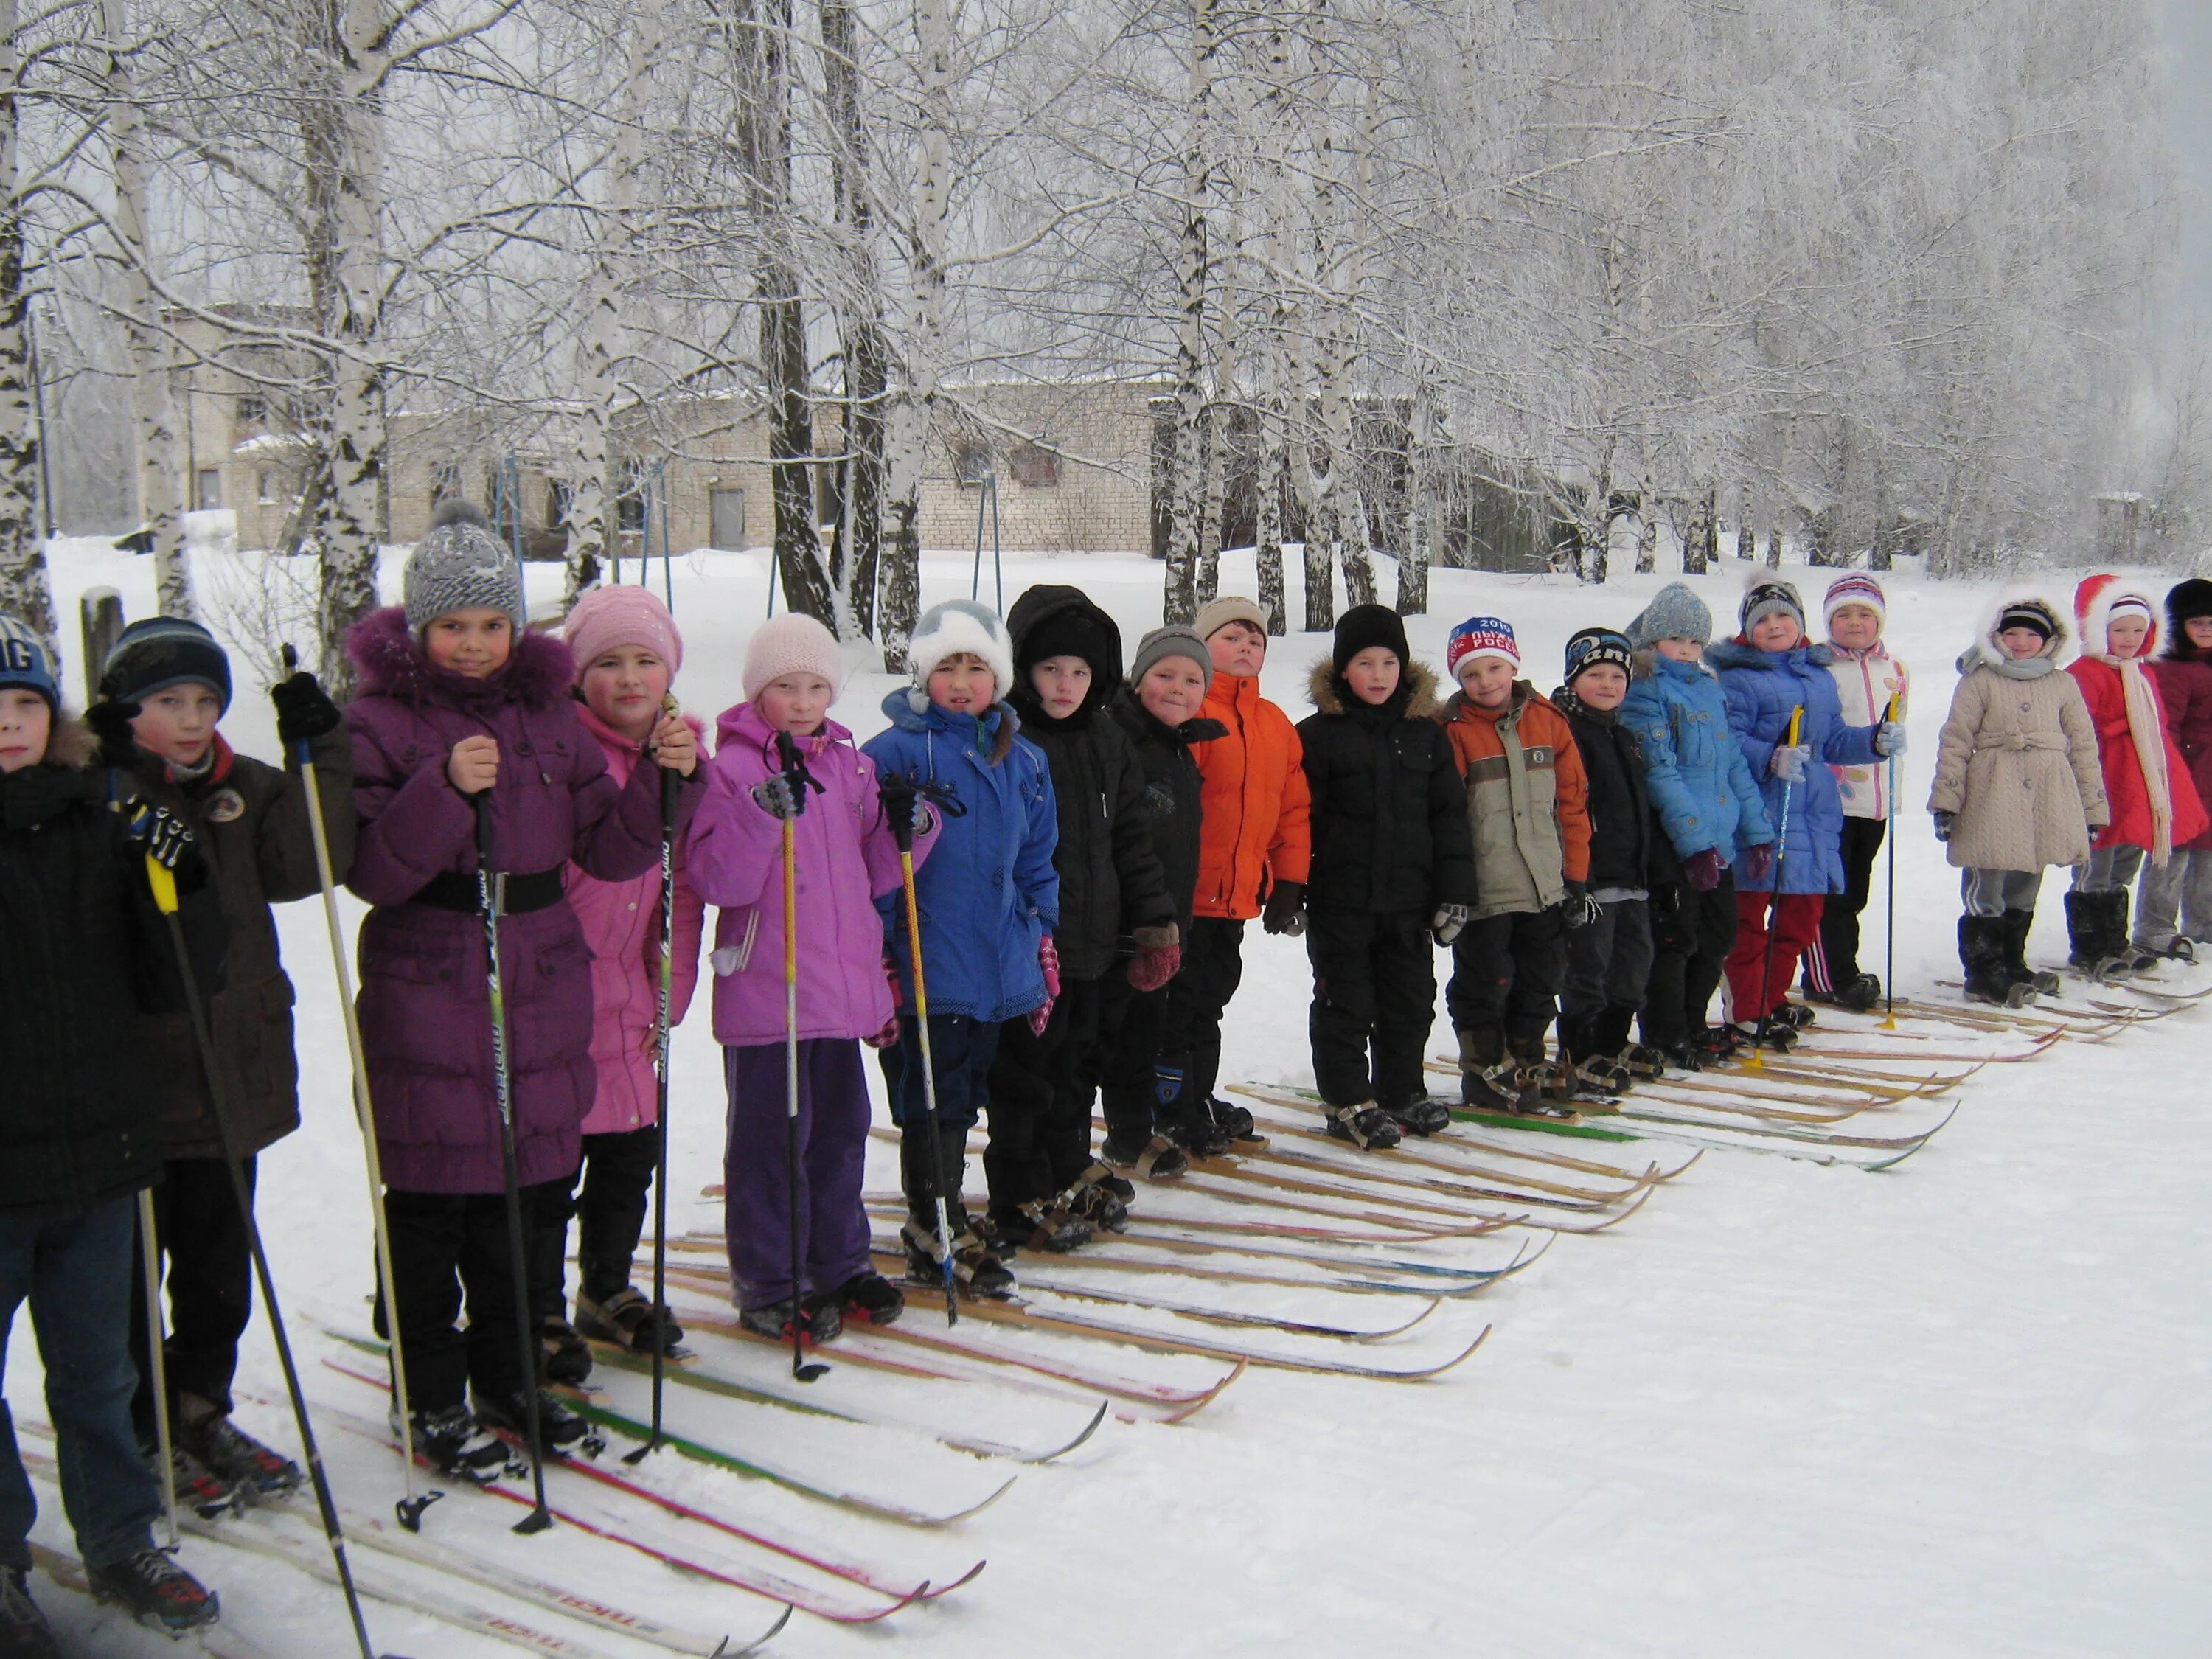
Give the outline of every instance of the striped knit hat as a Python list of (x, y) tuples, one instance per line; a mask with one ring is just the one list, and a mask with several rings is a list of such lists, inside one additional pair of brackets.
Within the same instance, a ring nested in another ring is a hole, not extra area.
[(1837, 579), (1827, 589), (1824, 602), (1823, 615), (1824, 623), (1832, 623), (1835, 612), (1845, 605), (1860, 605), (1871, 608), (1885, 623), (1887, 616), (1885, 595), (1879, 583), (1869, 575), (1861, 573), (1851, 573)]

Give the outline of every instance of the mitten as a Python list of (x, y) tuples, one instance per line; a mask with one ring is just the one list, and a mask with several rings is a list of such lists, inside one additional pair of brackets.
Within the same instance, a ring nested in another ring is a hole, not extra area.
[(1041, 1037), (1048, 1025), (1053, 1007), (1059, 997), (1060, 988), (1060, 964), (1055, 945), (1051, 934), (1045, 934), (1040, 939), (1038, 958), (1042, 973), (1045, 993), (1045, 1001), (1027, 1018), (1032, 1035)]
[(142, 711), (142, 705), (136, 702), (108, 700), (88, 707), (82, 718), (100, 742), (99, 761), (103, 766), (118, 768), (130, 766), (136, 745), (132, 722)]
[(1800, 781), (1810, 760), (1811, 751), (1809, 745), (1777, 745), (1771, 754), (1769, 770), (1771, 775), (1786, 782)]
[(761, 809), (781, 821), (792, 821), (805, 811), (804, 789), (796, 787), (788, 775), (779, 773), (768, 777), (750, 790), (751, 798)]
[(296, 744), (318, 738), (336, 729), (343, 722), (340, 712), (313, 674), (301, 671), (277, 682), (270, 688), (270, 696), (277, 713), (277, 732), (281, 744), (289, 750)]
[(1682, 860), (1685, 878), (1692, 887), (1699, 891), (1710, 891), (1717, 886), (1723, 867), (1717, 848), (1707, 848)]
[(1430, 927), (1436, 941), (1441, 946), (1450, 947), (1473, 917), (1470, 907), (1455, 903), (1446, 903), (1438, 907), (1432, 916)]
[(1138, 950), (1127, 969), (1127, 982), (1140, 994), (1153, 991), (1168, 983), (1179, 969), (1181, 958), (1179, 932), (1174, 923), (1163, 926), (1139, 927), (1132, 932)]
[(1741, 884), (1756, 887), (1767, 880), (1773, 868), (1774, 848), (1772, 843), (1760, 843), (1744, 848), (1739, 855)]
[(1263, 927), (1267, 933), (1296, 937), (1305, 932), (1306, 921), (1304, 908), (1304, 883), (1277, 880), (1273, 884), (1263, 910)]
[(1563, 923), (1571, 931), (1588, 926), (1597, 918), (1600, 908), (1597, 901), (1589, 895), (1583, 883), (1568, 879), (1565, 884), (1565, 896), (1560, 905)]
[(900, 1041), (901, 1024), (896, 1012), (876, 1034), (863, 1039), (866, 1046), (877, 1049), (886, 1049), (896, 1045)]
[(1907, 746), (1905, 728), (1901, 723), (1884, 721), (1877, 725), (1874, 739), (1874, 746), (1877, 754), (1885, 758), (1905, 754)]
[(1958, 815), (1954, 811), (1937, 811), (1933, 813), (1935, 834), (1939, 842), (1948, 842), (1951, 838)]

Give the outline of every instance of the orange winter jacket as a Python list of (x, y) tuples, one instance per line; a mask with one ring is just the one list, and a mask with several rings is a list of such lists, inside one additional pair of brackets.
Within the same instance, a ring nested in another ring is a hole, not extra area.
[(1462, 692), (1454, 695), (1437, 718), (1443, 724), (1468, 793), (1478, 888), (1475, 917), (1541, 910), (1561, 902), (1566, 882), (1584, 883), (1589, 870), (1590, 836), (1587, 774), (1566, 717), (1525, 681), (1516, 682), (1507, 707), (1496, 712), (1479, 708)]
[(1228, 727), (1226, 737), (1193, 746), (1201, 776), (1201, 847), (1194, 907), (1195, 915), (1246, 920), (1259, 915), (1267, 892), (1275, 881), (1306, 882), (1310, 861), (1310, 797), (1302, 763), (1302, 745), (1291, 720), (1277, 705), (1260, 696), (1258, 680), (1215, 673), (1202, 712)]

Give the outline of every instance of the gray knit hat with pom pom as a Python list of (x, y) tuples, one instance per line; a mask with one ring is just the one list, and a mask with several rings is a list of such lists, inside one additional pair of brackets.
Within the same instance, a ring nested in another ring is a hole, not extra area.
[(464, 610), (483, 608), (506, 612), (519, 634), (528, 623), (522, 569), (511, 550), (498, 540), (483, 511), (465, 500), (452, 499), (441, 503), (433, 514), (429, 529), (417, 544), (405, 567), (403, 586), (404, 612), (410, 632), (417, 633), (437, 617)]

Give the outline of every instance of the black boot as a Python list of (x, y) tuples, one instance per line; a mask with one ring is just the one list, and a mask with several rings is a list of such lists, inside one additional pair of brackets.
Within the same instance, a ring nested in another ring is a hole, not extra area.
[(2112, 908), (2109, 922), (2113, 955), (2126, 962), (2131, 974), (2148, 974), (2154, 972), (2166, 958), (2162, 953), (2132, 943), (2130, 934), (2131, 891), (2123, 887), (2106, 896)]
[(1424, 1092), (1379, 1102), (1382, 1109), (1401, 1131), (1425, 1138), (1444, 1130), (1450, 1122), (1449, 1103)]
[(1961, 917), (1958, 927), (1960, 955), (1965, 972), (1965, 994), (1969, 1000), (2007, 1007), (2025, 1006), (2035, 995), (2033, 985), (2017, 985), (2009, 975), (2003, 919), (1968, 915)]
[(1523, 1109), (1522, 1083), (1517, 1066), (1506, 1055), (1503, 1031), (1495, 1027), (1466, 1028), (1458, 1031), (1462, 1103), (1484, 1111), (1517, 1113)]
[(1571, 1115), (1578, 1094), (1585, 1094), (1571, 1071), (1554, 1065), (1548, 1058), (1547, 1021), (1544, 1026), (1506, 1032), (1506, 1048), (1519, 1068), (1524, 1108), (1556, 1115)]
[(49, 1625), (29, 1595), (27, 1572), (15, 1567), (0, 1568), (0, 1655), (9, 1659), (65, 1659)]
[[(2069, 939), (2069, 963), (2080, 972), (2101, 982), (2115, 981), (2129, 975), (2130, 961), (2124, 952), (2124, 921), (2127, 896), (2125, 893), (2089, 892), (2075, 888), (2065, 895)], [(2119, 927), (2113, 927), (2114, 898), (2118, 899)]]
[[(947, 1128), (940, 1134), (939, 1152), (943, 1161), (952, 1276), (964, 1293), (1002, 1298), (1012, 1294), (1015, 1280), (989, 1243), (981, 1237), (965, 1210), (961, 1194), (965, 1152), (965, 1129)], [(901, 1231), (907, 1255), (907, 1281), (916, 1285), (941, 1286), (945, 1280), (945, 1241), (939, 1237), (934, 1171), (926, 1127), (917, 1126), (902, 1132), (901, 1154), (902, 1180), (910, 1213)]]
[(160, 1550), (149, 1547), (119, 1561), (86, 1569), (86, 1577), (94, 1601), (123, 1606), (136, 1622), (179, 1639), (191, 1631), (215, 1625), (219, 1618), (219, 1598)]
[[(595, 1458), (605, 1448), (605, 1442), (591, 1424), (551, 1390), (541, 1387), (537, 1392), (538, 1427), (542, 1444), (548, 1456), (565, 1456), (578, 1453)], [(477, 1400), (477, 1420), (495, 1431), (527, 1441), (529, 1401), (519, 1393), (496, 1401)]]
[(1322, 1106), (1328, 1136), (1350, 1142), (1364, 1150), (1382, 1151), (1397, 1146), (1402, 1136), (1397, 1121), (1370, 1101), (1340, 1106)]
[(1574, 1098), (1594, 1096), (1602, 1099), (1617, 1096), (1630, 1085), (1627, 1069), (1614, 1054), (1605, 1053), (1598, 1031), (1601, 1015), (1562, 1016), (1559, 1026), (1559, 1055), (1554, 1072)]
[(2002, 916), (2007, 957), (2007, 974), (2012, 984), (2027, 983), (2040, 994), (2057, 994), (2063, 987), (2059, 976), (2054, 973), (2033, 969), (2026, 961), (2027, 945), (2034, 921), (2033, 910), (2009, 909)]
[(584, 1382), (590, 1376), (592, 1362), (592, 1352), (584, 1338), (568, 1321), (557, 1314), (550, 1314), (540, 1321), (540, 1376), (547, 1383), (574, 1386)]

